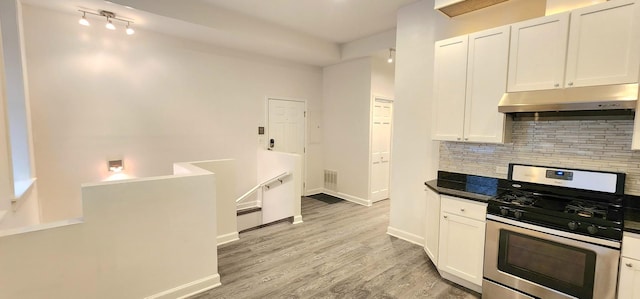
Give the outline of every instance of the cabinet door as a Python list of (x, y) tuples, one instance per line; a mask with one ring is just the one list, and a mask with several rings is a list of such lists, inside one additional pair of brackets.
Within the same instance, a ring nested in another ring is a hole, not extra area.
[(506, 89), (509, 46), (509, 40), (510, 26), (505, 26), (469, 35), (469, 44), (465, 117), (464, 126), (464, 141), (499, 143), (504, 143), (506, 114), (498, 112), (498, 105)]
[(482, 283), (484, 248), (485, 222), (471, 219), (444, 212), (442, 212), (439, 245), (438, 269), (480, 286)]
[(510, 47), (508, 81), (507, 90), (511, 92), (519, 91), (561, 88), (564, 84), (564, 74), (567, 46), (569, 13), (562, 13), (518, 23), (511, 25), (511, 40)]
[(567, 57), (566, 80), (565, 87), (629, 83), (638, 82), (639, 61), (640, 49), (638, 44), (640, 39), (638, 27), (638, 1), (624, 0), (613, 1), (576, 10), (571, 13), (571, 21), (569, 35), (569, 43)]
[(440, 221), (440, 195), (427, 187), (426, 190), (426, 206), (425, 229), (425, 251), (433, 263), (437, 266), (438, 262), (438, 253)]
[(640, 299), (640, 261), (624, 257), (621, 260), (620, 273), (618, 291), (618, 299)]
[(434, 83), (433, 125), (432, 137), (434, 140), (457, 141), (462, 140), (463, 130), (465, 101), (468, 35), (435, 42)]

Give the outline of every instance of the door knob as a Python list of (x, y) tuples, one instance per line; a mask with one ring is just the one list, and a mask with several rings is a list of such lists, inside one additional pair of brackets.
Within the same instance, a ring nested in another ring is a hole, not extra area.
[(626, 263), (625, 265), (630, 268), (634, 265), (631, 263)]

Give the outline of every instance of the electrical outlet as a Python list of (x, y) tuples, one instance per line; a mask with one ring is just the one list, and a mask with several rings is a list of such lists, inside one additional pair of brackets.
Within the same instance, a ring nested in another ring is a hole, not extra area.
[(496, 166), (496, 170), (495, 170), (497, 174), (508, 174), (508, 167), (504, 166)]

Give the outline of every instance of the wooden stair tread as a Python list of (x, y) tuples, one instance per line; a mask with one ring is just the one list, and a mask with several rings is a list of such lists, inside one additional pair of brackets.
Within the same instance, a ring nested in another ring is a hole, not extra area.
[(237, 211), (237, 216), (258, 212), (262, 210), (262, 208), (260, 207), (251, 207), (253, 208), (249, 208), (238, 210)]

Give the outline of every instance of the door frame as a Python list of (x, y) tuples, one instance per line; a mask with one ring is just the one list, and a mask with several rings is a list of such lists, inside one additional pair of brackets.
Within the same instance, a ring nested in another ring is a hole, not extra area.
[(269, 128), (269, 100), (275, 100), (295, 102), (300, 102), (304, 104), (304, 111), (305, 115), (304, 120), (304, 134), (303, 143), (302, 164), (302, 191), (301, 195), (305, 196), (307, 188), (306, 186), (307, 176), (307, 158), (306, 151), (308, 136), (308, 105), (306, 99), (302, 99), (286, 97), (265, 96), (264, 106), (265, 122), (264, 126), (266, 131), (265, 134), (265, 140), (264, 144), (263, 149), (268, 150)]
[(392, 118), (390, 134), (390, 144), (389, 151), (390, 149), (389, 158), (389, 195), (391, 192), (391, 186), (390, 182), (391, 178), (391, 171), (393, 159), (391, 159), (393, 151), (393, 138), (394, 122), (395, 122), (393, 113), (395, 109), (394, 100), (390, 97), (378, 94), (372, 94), (370, 104), (369, 127), (369, 143), (368, 154), (369, 158), (368, 167), (368, 178), (367, 199), (369, 202), (371, 204), (375, 202), (372, 197), (372, 184), (371, 180), (372, 174), (373, 154), (372, 156), (373, 142), (373, 129), (374, 107), (376, 101), (386, 102), (392, 104)]

